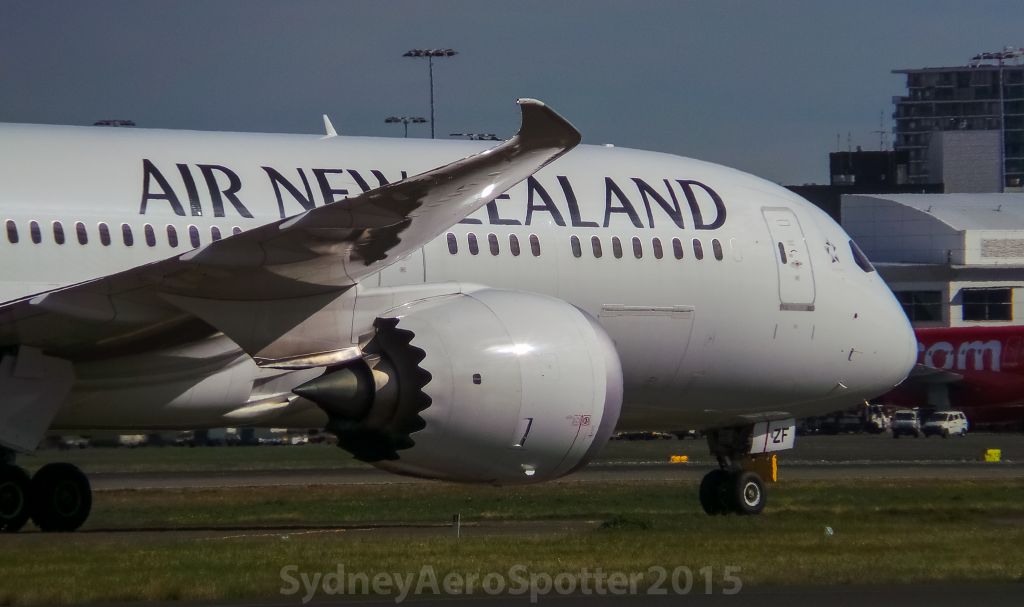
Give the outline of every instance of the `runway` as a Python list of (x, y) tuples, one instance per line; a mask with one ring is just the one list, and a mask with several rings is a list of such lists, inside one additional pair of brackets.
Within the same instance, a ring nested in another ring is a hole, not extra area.
[[(201, 472), (133, 473), (101, 473), (89, 475), (95, 491), (138, 489), (166, 489), (335, 485), (371, 485), (434, 482), (427, 480), (401, 476), (368, 467), (324, 470)], [(1024, 465), (1013, 463), (986, 464), (982, 463), (831, 463), (780, 464), (780, 481), (791, 480), (805, 481), (842, 479), (847, 480), (970, 479), (1007, 479), (1024, 478)], [(674, 481), (697, 482), (711, 469), (710, 465), (694, 464), (637, 463), (629, 464), (599, 464), (592, 465), (574, 474), (551, 482), (566, 483), (643, 481)]]
[[(795, 450), (779, 453), (780, 481), (955, 479), (1024, 479), (1024, 435), (977, 433), (964, 438), (893, 439), (887, 435), (800, 436)], [(330, 449), (322, 449), (320, 455), (323, 466), (317, 467), (318, 460), (309, 458), (300, 467), (285, 469), (223, 469), (148, 471), (86, 470), (96, 491), (136, 489), (165, 489), (336, 485), (371, 485), (432, 482), (393, 474), (357, 462), (341, 467), (334, 465), (342, 454)], [(569, 483), (647, 481), (697, 482), (714, 465), (703, 440), (653, 441), (648, 444), (612, 442), (597, 460), (576, 473), (552, 482)], [(984, 451), (993, 448), (1001, 449), (1003, 461), (996, 463), (983, 462)], [(668, 454), (686, 454), (692, 461), (682, 464), (668, 464)], [(307, 449), (311, 447), (260, 448), (261, 457), (284, 452), (273, 449)], [(217, 448), (208, 452), (210, 460), (218, 457)]]

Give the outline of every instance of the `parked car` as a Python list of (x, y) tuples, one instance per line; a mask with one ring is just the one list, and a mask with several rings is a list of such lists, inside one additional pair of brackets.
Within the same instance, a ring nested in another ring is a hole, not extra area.
[(938, 411), (931, 414), (927, 417), (922, 429), (923, 434), (926, 436), (937, 435), (946, 438), (951, 435), (966, 436), (969, 424), (964, 412), (951, 410), (949, 411)]
[(916, 410), (906, 409), (902, 409), (895, 412), (890, 425), (893, 438), (898, 438), (902, 435), (911, 435), (918, 439), (922, 434), (920, 421)]

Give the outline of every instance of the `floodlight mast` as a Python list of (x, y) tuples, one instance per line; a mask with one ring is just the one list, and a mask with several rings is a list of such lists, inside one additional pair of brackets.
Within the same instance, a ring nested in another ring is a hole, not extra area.
[(428, 60), (430, 103), (430, 111), (431, 139), (435, 138), (435, 126), (434, 91), (432, 62), (434, 57), (451, 57), (458, 54), (456, 50), (450, 49), (412, 49), (403, 54), (403, 57), (418, 58), (426, 57)]

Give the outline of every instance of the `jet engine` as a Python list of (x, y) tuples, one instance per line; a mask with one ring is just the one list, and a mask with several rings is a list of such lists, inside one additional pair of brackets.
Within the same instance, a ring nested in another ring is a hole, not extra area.
[(325, 371), (323, 375), (296, 388), (294, 392), (318, 404), (329, 416), (328, 430), (337, 435), (340, 446), (362, 460), (400, 474), (453, 481), (504, 484), (528, 483), (558, 478), (586, 464), (610, 437), (620, 414), (623, 387), (620, 361), (612, 341), (592, 317), (562, 300), (529, 293), (487, 289), (471, 293), (437, 297), (408, 303), (376, 318), (374, 336), (364, 348), (364, 359)]

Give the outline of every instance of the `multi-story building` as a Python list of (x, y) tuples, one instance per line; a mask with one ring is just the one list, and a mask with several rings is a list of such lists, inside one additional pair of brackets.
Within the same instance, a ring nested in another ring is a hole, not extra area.
[[(1019, 190), (1024, 183), (1024, 51), (1008, 47), (1003, 51), (978, 55), (967, 66), (893, 70), (906, 75), (907, 95), (894, 97), (894, 149), (909, 153), (908, 181), (913, 184), (945, 183), (947, 192), (963, 192)], [(989, 131), (989, 137), (978, 134), (967, 135), (964, 131)]]

